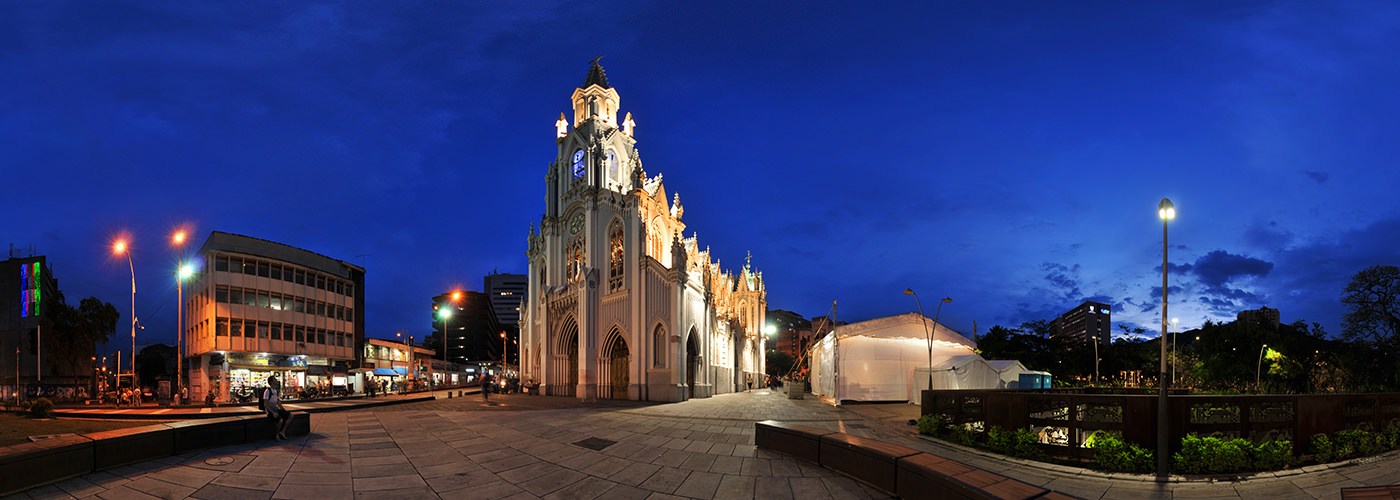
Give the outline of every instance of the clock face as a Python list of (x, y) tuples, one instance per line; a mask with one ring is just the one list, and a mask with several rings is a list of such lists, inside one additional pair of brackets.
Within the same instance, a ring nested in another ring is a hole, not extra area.
[(573, 154), (573, 172), (575, 179), (582, 179), (585, 173), (585, 161), (584, 163), (585, 154), (583, 150), (579, 149)]
[(583, 228), (585, 219), (584, 215), (580, 213), (575, 215), (569, 222), (569, 230), (571, 234), (576, 234), (580, 232)]
[(610, 179), (617, 182), (619, 173), (618, 171), (619, 167), (616, 154), (610, 149), (607, 153), (607, 162)]

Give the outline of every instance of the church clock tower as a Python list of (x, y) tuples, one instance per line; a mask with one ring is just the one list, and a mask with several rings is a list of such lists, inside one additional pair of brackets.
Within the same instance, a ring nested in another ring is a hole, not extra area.
[[(679, 196), (669, 200), (660, 175), (648, 179), (635, 146), (635, 123), (629, 112), (619, 123), (620, 98), (595, 58), (583, 83), (572, 95), (572, 123), (561, 113), (555, 123), (557, 152), (546, 173), (546, 208), (537, 233), (532, 225), (528, 241), (531, 287), (521, 306), (521, 374), (540, 383), (545, 394), (575, 396), (585, 400), (607, 398), (676, 401), (736, 390), (738, 380), (762, 374), (761, 317), (744, 320), (744, 328), (730, 328), (735, 311), (764, 311), (762, 275), (744, 270), (745, 279), (722, 273), (694, 237), (686, 238)], [(730, 288), (719, 295), (708, 289), (713, 286)], [(731, 294), (735, 303), (744, 302), (742, 309), (729, 304)]]

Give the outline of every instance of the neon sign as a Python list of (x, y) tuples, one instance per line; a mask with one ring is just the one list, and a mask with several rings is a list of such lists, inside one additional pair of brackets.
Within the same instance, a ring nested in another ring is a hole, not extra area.
[(36, 316), (40, 314), (41, 296), (41, 263), (35, 262), (20, 265), (20, 317)]

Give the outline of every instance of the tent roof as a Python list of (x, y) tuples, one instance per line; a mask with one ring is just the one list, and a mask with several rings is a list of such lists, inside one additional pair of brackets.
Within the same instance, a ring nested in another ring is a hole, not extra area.
[(999, 372), (1005, 371), (1009, 368), (1013, 368), (1016, 372), (1025, 371), (1026, 367), (1017, 360), (988, 360), (988, 363)]
[(933, 330), (933, 339), (975, 348), (975, 343), (954, 330), (938, 323), (916, 312), (902, 314), (874, 319), (838, 327), (837, 332), (841, 337), (860, 336), (878, 338), (912, 338), (922, 340), (926, 339), (928, 335), (926, 328)]
[(971, 364), (989, 364), (979, 355), (972, 354), (947, 357), (935, 364), (934, 370), (958, 367), (964, 367)]

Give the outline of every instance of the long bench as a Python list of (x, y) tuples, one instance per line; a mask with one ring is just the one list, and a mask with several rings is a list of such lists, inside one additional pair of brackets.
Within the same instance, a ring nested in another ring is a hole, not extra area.
[[(243, 416), (167, 423), (52, 438), (0, 448), (0, 497), (89, 473), (201, 449), (268, 440), (274, 437), (273, 423), (264, 416)], [(305, 412), (294, 412), (287, 436), (306, 436), (310, 429), (310, 415)]]
[(755, 442), (758, 448), (786, 454), (845, 474), (904, 499), (941, 499), (1070, 500), (1075, 498), (964, 464), (902, 446), (838, 432), (799, 426), (769, 420), (756, 423)]

